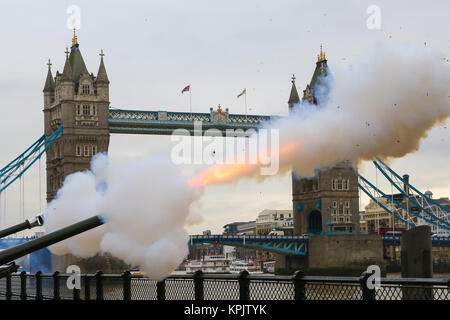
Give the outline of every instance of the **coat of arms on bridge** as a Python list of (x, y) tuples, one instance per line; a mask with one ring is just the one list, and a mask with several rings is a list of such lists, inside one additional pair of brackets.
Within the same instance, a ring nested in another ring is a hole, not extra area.
[(167, 113), (166, 111), (158, 111), (158, 120), (163, 121), (168, 120)]
[(218, 108), (216, 111), (212, 111), (213, 123), (218, 124), (225, 124), (227, 123), (228, 113), (228, 107), (224, 112), (221, 108), (220, 104), (219, 103)]

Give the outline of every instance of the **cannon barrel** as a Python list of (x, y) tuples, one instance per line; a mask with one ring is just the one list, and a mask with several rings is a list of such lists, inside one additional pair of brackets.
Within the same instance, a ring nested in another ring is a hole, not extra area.
[(29, 219), (28, 219), (24, 222), (18, 224), (2, 230), (0, 232), (0, 238), (2, 238), (18, 232), (22, 231), (26, 229), (30, 229), (37, 226), (42, 226), (44, 221), (43, 215), (38, 215), (33, 218)]
[(50, 233), (38, 238), (16, 246), (11, 248), (6, 249), (0, 252), (0, 266), (28, 254), (69, 238), (104, 224), (103, 218), (97, 215), (74, 224)]

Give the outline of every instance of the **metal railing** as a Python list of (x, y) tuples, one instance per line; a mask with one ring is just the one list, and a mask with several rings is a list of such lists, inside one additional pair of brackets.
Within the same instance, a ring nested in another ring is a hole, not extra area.
[(239, 274), (216, 275), (204, 274), (200, 271), (192, 275), (172, 275), (161, 281), (155, 281), (143, 276), (136, 276), (127, 271), (122, 274), (109, 275), (100, 271), (94, 274), (80, 274), (81, 289), (68, 289), (67, 280), (74, 275), (56, 273), (43, 275), (40, 271), (35, 274), (17, 273), (0, 279), (0, 299), (13, 300), (25, 300), (30, 299), (41, 300), (58, 299), (93, 300), (450, 300), (450, 279), (381, 278), (379, 288), (370, 289), (368, 285), (370, 274), (364, 272), (360, 277), (341, 277), (305, 276), (301, 271), (297, 271), (293, 276), (278, 276), (250, 275), (245, 270)]
[(299, 240), (304, 241), (308, 240), (308, 236), (291, 236), (271, 235), (191, 235), (189, 239), (197, 240), (201, 240), (205, 239), (210, 240), (220, 240), (224, 239), (231, 240), (243, 240), (243, 239), (260, 241), (263, 240)]

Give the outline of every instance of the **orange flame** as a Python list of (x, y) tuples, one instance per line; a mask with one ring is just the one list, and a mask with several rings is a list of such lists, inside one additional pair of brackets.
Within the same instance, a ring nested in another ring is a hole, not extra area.
[[(256, 170), (262, 162), (261, 159), (258, 159), (255, 164), (223, 164), (212, 166), (201, 172), (197, 175), (193, 177), (189, 180), (189, 184), (194, 187), (204, 186), (212, 184), (223, 183), (231, 181), (240, 176), (252, 170)], [(291, 143), (279, 151), (280, 156), (290, 152), (297, 146), (297, 143)], [(270, 156), (270, 154), (263, 158), (264, 159)]]

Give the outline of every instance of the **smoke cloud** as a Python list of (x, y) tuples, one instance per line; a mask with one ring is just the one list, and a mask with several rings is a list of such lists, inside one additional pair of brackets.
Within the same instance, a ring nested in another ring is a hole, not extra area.
[[(429, 48), (415, 48), (404, 46), (396, 47), (377, 47), (352, 64), (351, 68), (333, 74), (333, 70), (326, 77), (319, 77), (314, 92), (319, 104), (309, 104), (306, 100), (294, 106), (289, 117), (278, 119), (264, 126), (267, 130), (279, 130), (280, 139), (279, 146), (279, 174), (293, 169), (299, 176), (310, 177), (314, 175), (316, 169), (331, 167), (343, 161), (350, 161), (356, 168), (361, 161), (372, 160), (377, 156), (387, 160), (400, 157), (418, 150), (421, 140), (426, 137), (429, 130), (437, 124), (442, 124), (450, 115), (450, 68), (441, 54)], [(192, 185), (199, 185), (229, 183), (247, 177), (263, 180), (269, 176), (260, 174), (260, 165), (234, 165), (224, 164), (209, 167), (190, 180)], [(268, 148), (270, 154), (270, 144)]]
[(92, 256), (99, 252), (108, 252), (132, 265), (138, 265), (153, 279), (161, 279), (174, 270), (188, 253), (188, 235), (183, 226), (192, 222), (192, 218), (189, 214), (190, 205), (199, 195), (199, 190), (189, 186), (186, 180), (167, 157), (155, 157), (139, 160), (123, 165), (110, 164), (105, 154), (99, 154), (92, 160), (91, 171), (77, 172), (67, 177), (54, 200), (50, 202), (45, 213), (45, 231), (50, 232), (100, 213), (106, 221), (104, 225), (49, 247), (54, 254), (70, 253), (82, 257)]
[(348, 159), (356, 165), (362, 160), (372, 160), (377, 156), (385, 159), (401, 157), (418, 149), (421, 140), (427, 136), (427, 132), (435, 125), (444, 122), (450, 115), (450, 68), (439, 53), (427, 48), (419, 49), (408, 47), (385, 47), (373, 50), (363, 58), (355, 62), (351, 68), (335, 75), (336, 81), (331, 80), (329, 86), (334, 86), (326, 103), (319, 106), (305, 104), (296, 106), (294, 117), (282, 120), (272, 125), (280, 128), (281, 146), (294, 141), (298, 143), (294, 152), (288, 153), (279, 161), (284, 165), (292, 164), (295, 171), (304, 176), (313, 176), (315, 168), (327, 167)]
[[(280, 173), (292, 169), (301, 176), (313, 176), (315, 169), (332, 166), (347, 159), (356, 166), (360, 161), (373, 159), (378, 156), (386, 159), (403, 156), (418, 149), (420, 142), (433, 126), (446, 120), (450, 115), (450, 70), (440, 54), (428, 48), (393, 47), (387, 48), (378, 48), (352, 64), (351, 68), (334, 74), (334, 80), (330, 77), (320, 78), (321, 87), (316, 90), (319, 106), (306, 103), (297, 104), (289, 116), (266, 125), (266, 129), (279, 129)], [(167, 158), (156, 157), (140, 160), (121, 166), (110, 164), (106, 155), (99, 155), (93, 159), (91, 171), (75, 173), (67, 177), (55, 200), (50, 203), (45, 213), (46, 231), (52, 231), (100, 213), (107, 223), (103, 226), (52, 246), (51, 251), (57, 254), (70, 253), (83, 257), (93, 255), (100, 251), (105, 251), (134, 265), (138, 265), (154, 279), (160, 279), (173, 271), (187, 254), (188, 236), (183, 226), (198, 219), (189, 213), (190, 207), (200, 195), (200, 186), (212, 183), (229, 183), (245, 177), (267, 178), (260, 175), (259, 165), (222, 165), (210, 167), (188, 180), (182, 176), (177, 167)]]

